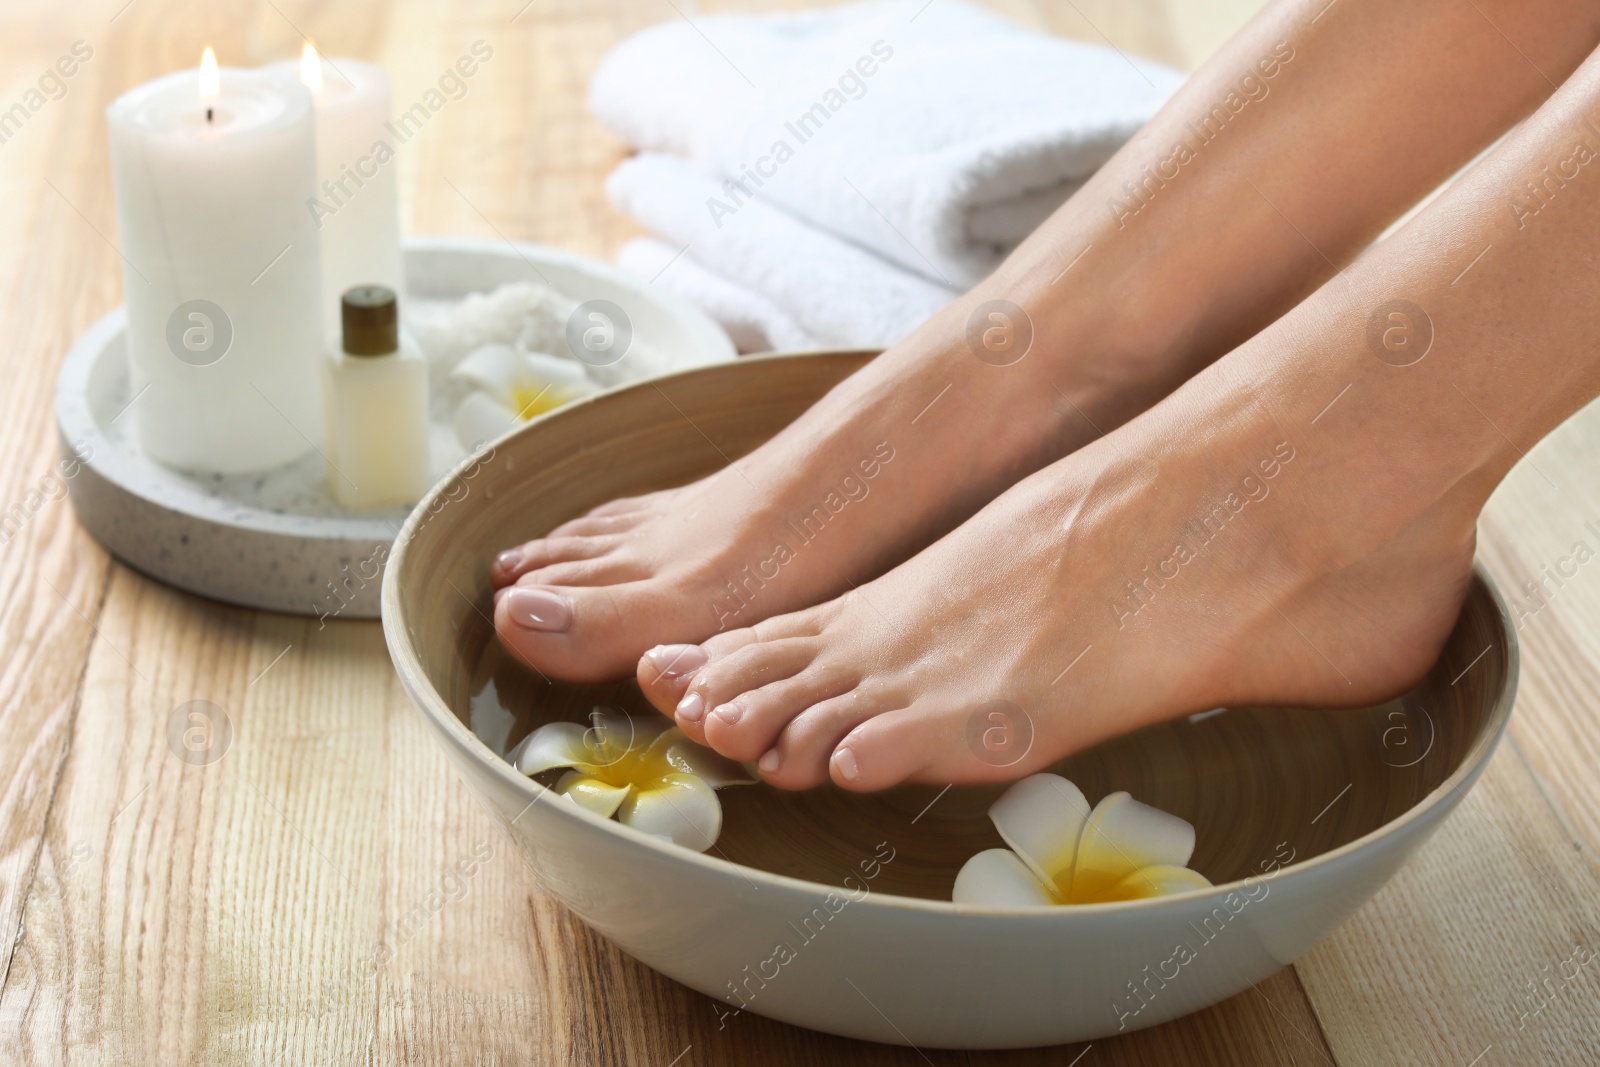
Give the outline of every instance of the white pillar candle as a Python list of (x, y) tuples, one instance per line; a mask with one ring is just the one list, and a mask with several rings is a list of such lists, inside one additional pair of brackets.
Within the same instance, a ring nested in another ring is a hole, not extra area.
[(324, 288), (323, 313), (328, 348), (336, 348), (340, 334), (340, 299), (349, 287), (375, 285), (403, 293), (398, 187), (394, 154), (387, 127), (392, 115), (392, 87), (389, 77), (379, 66), (348, 58), (324, 58), (307, 42), (300, 63), (282, 62), (267, 68), (286, 79), (297, 81), (312, 93), (316, 115), (318, 172), (316, 194), (305, 203), (321, 237)]
[(128, 321), (127, 342), (138, 444), (146, 454), (170, 466), (198, 471), (235, 472), (275, 467), (305, 454), (320, 435), (321, 273), (318, 235), (304, 205), (315, 184), (315, 135), (310, 96), (258, 71), (217, 70), (209, 49), (201, 76), (190, 70), (160, 78), (121, 95), (108, 110)]

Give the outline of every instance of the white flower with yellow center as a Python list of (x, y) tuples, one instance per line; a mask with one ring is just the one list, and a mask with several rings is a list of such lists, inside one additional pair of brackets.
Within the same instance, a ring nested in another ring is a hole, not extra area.
[(462, 447), (472, 450), (539, 415), (598, 391), (599, 387), (590, 379), (583, 365), (573, 360), (538, 352), (524, 352), (507, 344), (495, 343), (480, 347), (462, 359), (451, 372), (452, 381), (469, 389), (454, 410), (453, 429)]
[(615, 816), (622, 824), (700, 852), (709, 848), (721, 833), (722, 813), (715, 789), (756, 781), (743, 766), (691, 741), (665, 718), (652, 716), (641, 720), (597, 710), (591, 714), (592, 725), (564, 722), (542, 725), (513, 749), (508, 758), (520, 772), (531, 776), (557, 768), (569, 768), (553, 788), (566, 799), (605, 818)]
[(952, 896), (954, 902), (996, 906), (1042, 906), (1117, 902), (1172, 894), (1210, 887), (1209, 880), (1187, 867), (1195, 842), (1194, 828), (1185, 820), (1134, 800), (1127, 792), (1114, 792), (1092, 809), (1077, 786), (1057, 774), (1039, 773), (1015, 783), (990, 809), (990, 817), (1009, 849), (990, 849), (972, 856), (958, 873)]

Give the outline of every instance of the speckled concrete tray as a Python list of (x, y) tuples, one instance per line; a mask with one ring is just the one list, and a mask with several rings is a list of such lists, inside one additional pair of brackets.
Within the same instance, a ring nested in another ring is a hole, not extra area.
[[(382, 573), (392, 539), (408, 513), (405, 508), (356, 512), (340, 508), (325, 485), (323, 460), (316, 452), (277, 470), (240, 475), (198, 475), (168, 469), (140, 454), (125, 413), (134, 400), (124, 346), (126, 311), (118, 307), (83, 335), (68, 353), (57, 382), (55, 409), (63, 456), (83, 459), (68, 486), (78, 521), (119, 559), (152, 577), (189, 591), (243, 606), (321, 617), (377, 618)], [(705, 315), (612, 266), (555, 249), (457, 238), (420, 238), (406, 243), (407, 290), (410, 298), (447, 299), (521, 280), (544, 280), (579, 300), (610, 299), (627, 307), (635, 331), (689, 366), (734, 359), (736, 351), (724, 332)]]

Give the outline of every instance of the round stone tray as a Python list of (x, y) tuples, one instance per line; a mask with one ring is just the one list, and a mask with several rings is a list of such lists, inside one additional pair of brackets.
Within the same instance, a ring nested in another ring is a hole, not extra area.
[[(355, 512), (340, 507), (326, 487), (323, 460), (316, 451), (282, 468), (249, 474), (209, 475), (175, 471), (140, 454), (126, 412), (134, 402), (124, 344), (126, 312), (118, 307), (76, 341), (58, 375), (55, 402), (58, 433), (73, 507), (82, 526), (123, 562), (154, 578), (185, 590), (238, 605), (317, 617), (377, 618), (383, 569), (393, 537), (409, 513), (406, 507)], [(609, 299), (627, 308), (635, 334), (674, 356), (675, 370), (735, 359), (735, 348), (721, 328), (698, 310), (605, 263), (551, 248), (458, 238), (416, 238), (406, 244), (407, 299), (452, 299), (517, 281), (543, 281), (577, 300)]]

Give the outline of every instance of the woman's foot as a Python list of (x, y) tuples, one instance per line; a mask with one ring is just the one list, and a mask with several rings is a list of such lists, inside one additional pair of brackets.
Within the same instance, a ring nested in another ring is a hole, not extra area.
[[(1469, 579), (1480, 492), (1434, 472), (1398, 468), (1389, 445), (1355, 418), (1317, 417), (1324, 388), (1275, 387), (1226, 364), (1270, 365), (1244, 354), (1223, 362), (1128, 427), (1029, 477), (923, 553), (839, 599), (713, 637), (702, 645), (655, 649), (641, 660), (637, 675), (649, 698), (694, 737), (736, 760), (757, 760), (768, 783), (802, 789), (828, 780), (853, 790), (878, 790), (903, 781), (967, 782), (1020, 777), (1101, 739), (1161, 720), (1222, 705), (1359, 706), (1391, 697), (1422, 678), (1451, 630)], [(1281, 324), (1250, 346), (1265, 353), (1295, 333)], [(1277, 397), (1271, 416), (1255, 395)]]

